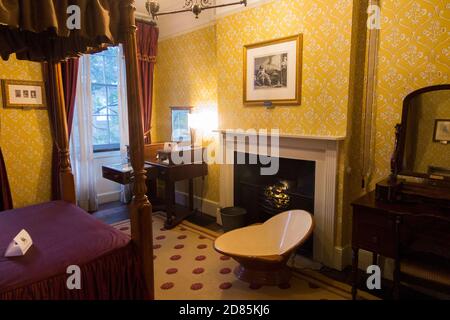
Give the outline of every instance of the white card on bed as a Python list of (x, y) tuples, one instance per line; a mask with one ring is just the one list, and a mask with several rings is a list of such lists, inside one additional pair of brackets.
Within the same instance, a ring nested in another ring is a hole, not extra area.
[(5, 257), (13, 257), (24, 256), (31, 246), (32, 246), (33, 242), (31, 237), (27, 231), (23, 230), (19, 232), (19, 233), (11, 242), (8, 247), (5, 253)]

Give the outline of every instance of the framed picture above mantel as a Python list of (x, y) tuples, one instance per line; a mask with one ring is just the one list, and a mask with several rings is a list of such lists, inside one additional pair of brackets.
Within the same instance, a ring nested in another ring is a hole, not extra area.
[(42, 81), (33, 81), (11, 80), (2, 80), (2, 84), (3, 106), (6, 108), (29, 108), (46, 109), (45, 93), (44, 84)]
[(301, 105), (302, 73), (302, 61), (303, 39), (302, 34), (292, 36), (244, 46), (244, 84), (243, 101), (245, 105), (256, 106), (297, 105)]

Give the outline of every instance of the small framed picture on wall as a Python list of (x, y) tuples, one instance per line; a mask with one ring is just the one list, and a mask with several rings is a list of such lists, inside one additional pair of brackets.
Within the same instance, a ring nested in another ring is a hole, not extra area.
[(449, 143), (450, 141), (450, 119), (437, 119), (435, 122), (434, 136), (433, 141), (435, 142), (439, 142), (445, 144)]
[(301, 105), (302, 67), (302, 50), (303, 36), (301, 34), (293, 36), (244, 46), (244, 104), (249, 105)]
[(33, 108), (44, 109), (46, 108), (44, 82), (34, 81), (8, 80), (3, 80), (2, 82), (3, 104), (5, 108)]

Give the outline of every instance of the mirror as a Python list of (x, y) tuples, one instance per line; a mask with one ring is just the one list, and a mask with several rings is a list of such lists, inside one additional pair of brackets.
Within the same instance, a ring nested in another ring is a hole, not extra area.
[(405, 107), (403, 111), (402, 130), (404, 145), (400, 174), (410, 176), (423, 177), (438, 180), (450, 180), (450, 85), (437, 86), (421, 89), (410, 95), (405, 100)]
[(192, 111), (192, 107), (171, 107), (171, 121), (172, 133), (171, 140), (179, 143), (184, 146), (190, 145), (192, 141), (192, 134), (191, 129), (189, 123), (189, 118)]

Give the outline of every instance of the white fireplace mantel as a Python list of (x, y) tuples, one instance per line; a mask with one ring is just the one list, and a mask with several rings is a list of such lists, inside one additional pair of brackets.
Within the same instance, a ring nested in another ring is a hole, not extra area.
[[(293, 139), (308, 140), (331, 141), (341, 141), (345, 140), (346, 136), (331, 136), (311, 135), (291, 134), (281, 133), (280, 131), (279, 135), (280, 139)], [(270, 136), (270, 134), (264, 134), (260, 132), (256, 132), (254, 133), (242, 130), (230, 130), (221, 129), (213, 131), (224, 135), (228, 133), (232, 135), (236, 135), (237, 136), (241, 135), (248, 136)]]
[[(316, 165), (315, 176), (314, 218), (315, 222), (313, 259), (327, 266), (338, 269), (342, 268), (341, 250), (335, 247), (336, 203), (339, 143), (346, 138), (341, 136), (308, 136), (288, 134), (278, 134), (279, 156), (281, 158), (314, 161)], [(261, 139), (270, 141), (270, 134), (249, 133), (244, 131), (240, 132), (232, 130), (218, 130), (221, 135), (222, 150), (225, 156), (244, 150), (248, 153), (258, 153), (259, 148), (258, 144)], [(220, 168), (220, 207), (234, 206), (234, 164), (222, 164)]]

